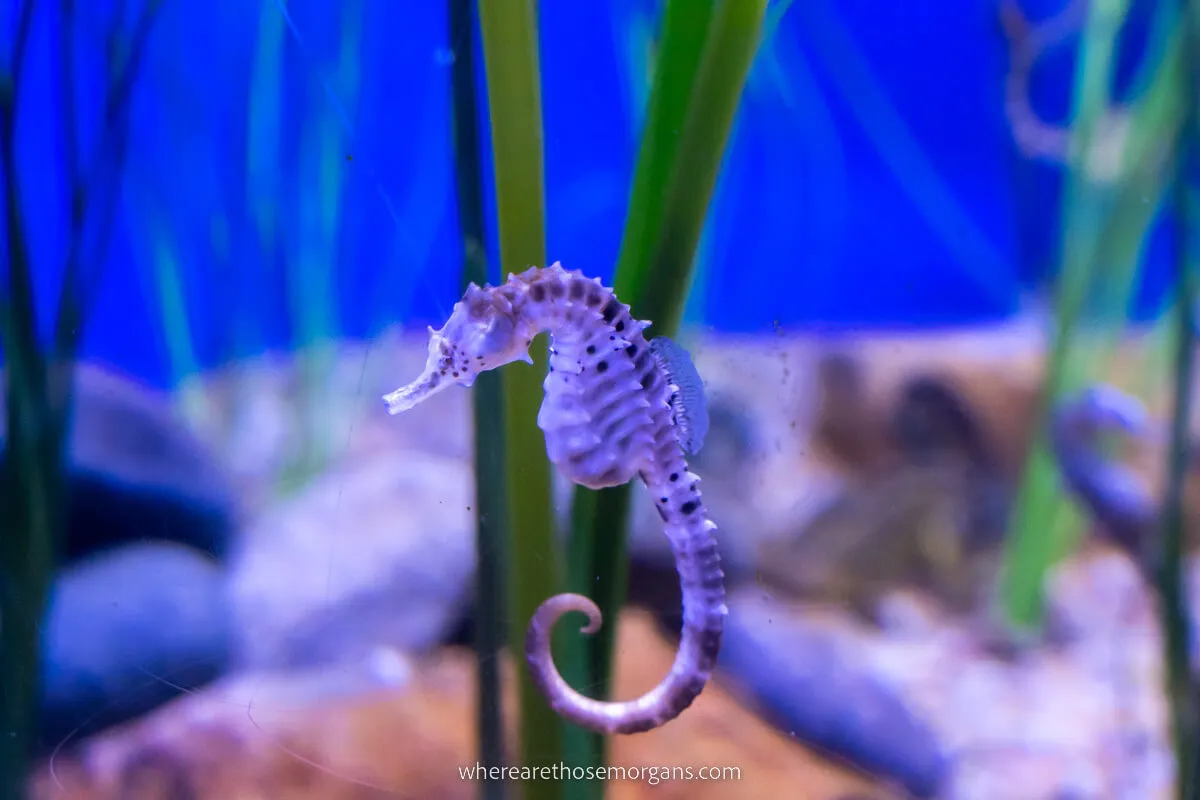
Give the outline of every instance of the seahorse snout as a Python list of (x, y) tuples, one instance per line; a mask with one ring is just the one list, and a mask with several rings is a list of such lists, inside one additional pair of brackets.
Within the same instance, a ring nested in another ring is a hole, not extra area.
[(435, 367), (428, 367), (416, 380), (409, 384), (383, 396), (383, 400), (390, 415), (395, 415), (408, 410), (454, 383), (442, 378), (441, 371)]

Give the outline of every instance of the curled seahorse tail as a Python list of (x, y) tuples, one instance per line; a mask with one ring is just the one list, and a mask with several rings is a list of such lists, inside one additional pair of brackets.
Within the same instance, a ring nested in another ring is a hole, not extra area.
[(554, 664), (552, 649), (552, 635), (554, 627), (563, 616), (572, 611), (584, 613), (588, 618), (588, 624), (580, 628), (581, 633), (592, 634), (598, 631), (603, 621), (603, 615), (596, 603), (588, 597), (573, 593), (562, 593), (549, 598), (539, 605), (528, 623), (525, 647), (527, 660), (533, 682), (556, 713), (564, 714), (570, 703), (570, 696), (573, 691)]
[(544, 648), (548, 654), (551, 632), (560, 618), (572, 611), (577, 611), (588, 616), (588, 624), (579, 629), (585, 634), (593, 634), (599, 630), (603, 621), (602, 612), (594, 601), (583, 595), (571, 593), (560, 593), (541, 603), (530, 620), (527, 638), (527, 650), (534, 648)]
[(534, 683), (555, 712), (581, 726), (607, 735), (645, 732), (658, 727), (682, 713), (704, 689), (714, 669), (721, 642), (725, 613), (723, 577), (714, 539), (709, 534), (707, 542), (692, 542), (693, 546), (677, 548), (677, 559), (683, 579), (684, 619), (679, 648), (670, 674), (658, 685), (640, 697), (629, 701), (607, 702), (584, 696), (570, 686), (555, 667), (551, 650), (551, 636), (554, 625), (566, 612), (577, 611), (587, 614), (589, 621), (581, 632), (595, 633), (603, 620), (600, 610), (592, 600), (579, 594), (560, 594), (546, 600), (535, 612), (527, 629), (526, 656)]

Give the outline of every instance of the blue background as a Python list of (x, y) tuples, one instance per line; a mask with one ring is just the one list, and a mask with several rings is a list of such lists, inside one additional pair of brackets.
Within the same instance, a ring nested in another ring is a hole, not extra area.
[[(175, 380), (163, 320), (173, 314), (163, 279), (178, 276), (196, 368), (210, 367), (229, 357), (302, 343), (313, 329), (366, 337), (397, 321), (438, 322), (456, 298), (462, 256), (456, 217), (450, 107), (450, 65), (464, 42), (450, 42), (444, 2), (432, 0), (315, 0), (190, 3), (166, 0), (134, 94), (129, 149), (114, 230), (103, 268), (83, 352), (164, 386)], [(727, 331), (864, 326), (934, 326), (1002, 319), (1014, 313), (1056, 263), (1059, 168), (1025, 160), (1013, 144), (1002, 108), (1007, 49), (994, 0), (805, 0), (791, 4), (754, 63), (706, 231), (691, 318)], [(649, 79), (648, 55), (658, 8), (651, 0), (543, 0), (540, 13), (549, 258), (609, 280), (618, 248)], [(40, 4), (20, 106), (20, 168), (43, 321), (50, 313), (64, 256), (66, 220), (55, 4)], [(103, 38), (115, 6), (112, 0), (81, 3), (75, 19), (82, 146), (94, 147), (105, 73)], [(1038, 65), (1032, 96), (1047, 119), (1066, 119), (1074, 49), (1068, 45)], [(1168, 269), (1165, 230), (1160, 225), (1149, 248), (1137, 314), (1144, 317), (1159, 306)], [(1025, 0), (1028, 16), (1046, 16), (1063, 0)], [(1124, 53), (1118, 80), (1130, 73), (1138, 52)], [(1135, 2), (1134, 33), (1153, 4)], [(3, 26), (11, 41), (12, 4), (5, 4)], [(309, 328), (294, 311), (302, 306), (314, 313)]]

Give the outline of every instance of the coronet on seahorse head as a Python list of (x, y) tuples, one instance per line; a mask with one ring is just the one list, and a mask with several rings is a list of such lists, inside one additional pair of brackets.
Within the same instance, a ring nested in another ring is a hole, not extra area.
[(411, 383), (383, 397), (388, 413), (394, 415), (409, 409), (450, 386), (470, 387), (480, 373), (517, 361), (532, 363), (528, 348), (536, 332), (515, 312), (510, 297), (490, 287), (481, 288), (471, 283), (460, 301), (456, 303), (446, 323), (439, 329), (428, 328), (430, 336), (427, 361), (423, 372)]

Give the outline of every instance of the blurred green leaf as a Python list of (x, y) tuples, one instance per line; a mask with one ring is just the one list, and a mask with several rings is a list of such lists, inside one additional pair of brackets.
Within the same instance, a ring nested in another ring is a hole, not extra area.
[[(1170, 154), (1181, 123), (1179, 96), (1179, 36), (1164, 36), (1150, 85), (1136, 104), (1123, 111), (1110, 106), (1109, 79), (1116, 37), (1127, 9), (1123, 0), (1107, 0), (1092, 5), (1085, 28), (1077, 71), (1069, 169), (1063, 205), (1063, 255), (1057, 288), (1055, 329), (1039, 411), (1039, 434), (1027, 463), (1015, 503), (1001, 584), (1004, 616), (1020, 630), (1040, 626), (1044, 600), (1044, 575), (1076, 542), (1082, 525), (1079, 511), (1059, 492), (1056, 466), (1047, 449), (1042, 428), (1049, 410), (1062, 395), (1097, 377), (1098, 371), (1110, 360), (1128, 318), (1146, 234), (1166, 188)], [(1103, 138), (1114, 130), (1114, 114), (1130, 114), (1127, 139), (1115, 143), (1119, 161), (1113, 166), (1099, 160), (1114, 143)]]
[[(474, 625), (477, 672), (477, 737), (483, 769), (505, 766), (505, 756), (500, 665), (506, 631), (506, 580), (508, 560), (505, 545), (511, 541), (504, 433), (504, 396), (500, 372), (491, 371), (479, 375), (472, 390), (476, 495), (475, 505), (477, 562)], [(479, 140), (481, 132), (476, 84), (474, 0), (448, 0), (450, 41), (455, 55), (451, 70), (454, 152), (458, 209), (463, 246), (463, 284), (485, 285), (489, 280), (484, 239), (483, 182)], [(506, 785), (504, 781), (479, 781), (480, 796), (486, 800), (504, 800)]]
[[(540, 604), (562, 589), (560, 558), (553, 507), (551, 469), (537, 420), (547, 362), (546, 339), (539, 337), (531, 349), (533, 368), (511, 367), (501, 373), (510, 540), (505, 547), (508, 559), (508, 636), (520, 687), (521, 763), (531, 766), (557, 765), (563, 758), (562, 723), (532, 683), (523, 655), (526, 625)], [(495, 176), (501, 274), (545, 264), (545, 207), (539, 46), (536, 5), (532, 0), (495, 0), (478, 5), (486, 74)], [(526, 798), (562, 798), (565, 784), (560, 780), (527, 780), (522, 787)]]

